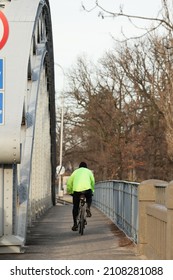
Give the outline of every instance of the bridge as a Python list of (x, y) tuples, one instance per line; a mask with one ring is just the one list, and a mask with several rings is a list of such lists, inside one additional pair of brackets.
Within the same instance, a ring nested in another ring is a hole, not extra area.
[(27, 226), (44, 213), (49, 208), (55, 204), (55, 185), (56, 153), (55, 106), (54, 65), (52, 31), (49, 1), (37, 0), (19, 0), (17, 1), (0, 1), (0, 5), (1, 25), (3, 25), (3, 35), (1, 39), (0, 66), (0, 179), (0, 250), (13, 248), (18, 252), (25, 243)]
[[(32, 237), (40, 236), (48, 239), (48, 252), (52, 241), (48, 237), (50, 232), (43, 233), (52, 219), (51, 224), (55, 226), (57, 218), (61, 222), (62, 212), (65, 220), (70, 223), (71, 212), (68, 207), (62, 207), (57, 202), (55, 181), (56, 169), (56, 128), (54, 70), (53, 42), (50, 9), (48, 0), (23, 0), (11, 1), (0, 1), (0, 18), (3, 32), (0, 41), (0, 152), (0, 253), (2, 258), (13, 258), (9, 256), (17, 252), (19, 259), (24, 259), (27, 253), (21, 254), (28, 244), (31, 249), (35, 241)], [(123, 233), (136, 248), (137, 254), (129, 250), (130, 258), (139, 259), (141, 255), (149, 259), (173, 259), (173, 183), (155, 180), (150, 180), (139, 183), (115, 181), (97, 182), (93, 202), (94, 212), (99, 221), (103, 221), (103, 217), (107, 217), (105, 224), (116, 226), (116, 231)], [(60, 246), (58, 253), (63, 259), (61, 252), (65, 234), (74, 241), (73, 236), (69, 237), (69, 228), (65, 226), (56, 228), (61, 234), (61, 245), (59, 240), (56, 246)], [(104, 244), (111, 245), (105, 240), (108, 235), (112, 243), (113, 237), (104, 227), (102, 234), (106, 234), (100, 240), (99, 248)], [(94, 223), (89, 236), (95, 237), (95, 224), (99, 228), (97, 221), (93, 219)], [(123, 258), (123, 252), (119, 250), (119, 259)], [(116, 258), (117, 253), (115, 249), (112, 258)], [(105, 257), (100, 250), (100, 259)], [(68, 212), (66, 217), (67, 208)]]

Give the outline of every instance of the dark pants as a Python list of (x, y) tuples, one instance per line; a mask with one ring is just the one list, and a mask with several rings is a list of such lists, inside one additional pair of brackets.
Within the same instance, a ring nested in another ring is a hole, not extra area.
[(83, 192), (85, 195), (86, 199), (87, 207), (90, 208), (92, 201), (92, 190), (90, 189), (82, 192), (74, 192), (73, 195), (73, 209), (72, 214), (73, 212), (73, 220), (75, 225), (77, 221), (77, 220), (79, 205), (80, 200), (80, 196)]

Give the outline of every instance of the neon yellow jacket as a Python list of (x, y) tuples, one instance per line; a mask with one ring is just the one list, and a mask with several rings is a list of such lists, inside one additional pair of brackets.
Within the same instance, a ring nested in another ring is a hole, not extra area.
[(76, 191), (78, 192), (90, 189), (94, 192), (95, 180), (94, 176), (91, 170), (87, 168), (81, 167), (77, 169), (72, 173), (67, 182), (67, 192), (70, 194), (74, 194), (72, 193)]

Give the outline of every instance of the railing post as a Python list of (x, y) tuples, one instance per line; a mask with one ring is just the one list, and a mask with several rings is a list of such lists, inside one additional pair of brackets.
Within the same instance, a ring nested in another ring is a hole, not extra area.
[(145, 248), (147, 244), (147, 216), (146, 209), (149, 204), (154, 203), (156, 198), (155, 187), (154, 187), (158, 182), (158, 180), (155, 180), (151, 179), (153, 180), (148, 180), (144, 181), (139, 185), (138, 190), (138, 235), (138, 250), (140, 254), (144, 254)]
[(173, 259), (173, 181), (171, 181), (168, 185), (166, 189), (165, 200), (165, 205), (167, 209), (167, 228), (166, 233), (167, 231), (166, 238), (166, 259), (168, 260)]
[[(159, 180), (157, 180), (151, 179), (153, 180), (148, 180), (144, 181), (139, 185), (138, 190), (138, 203), (139, 207), (138, 212), (138, 226), (139, 224), (138, 231), (138, 252), (145, 255), (147, 247), (148, 241), (148, 235), (149, 229), (148, 231), (147, 216), (147, 209), (150, 204), (150, 206), (156, 202), (157, 197), (156, 192), (156, 186), (167, 186), (167, 182)], [(171, 199), (169, 193), (167, 193), (167, 199), (169, 202), (170, 207), (172, 207), (173, 203), (171, 200), (173, 197), (173, 189), (170, 188), (170, 193), (172, 192), (172, 194)]]

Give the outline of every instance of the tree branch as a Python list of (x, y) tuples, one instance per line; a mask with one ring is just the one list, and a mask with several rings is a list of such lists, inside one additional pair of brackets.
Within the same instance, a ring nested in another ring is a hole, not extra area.
[(142, 20), (155, 21), (160, 22), (161, 25), (165, 25), (167, 27), (171, 29), (173, 29), (173, 25), (169, 22), (162, 18), (152, 17), (148, 17), (144, 16), (134, 15), (123, 13), (122, 8), (120, 8), (120, 12), (112, 12), (106, 9), (100, 5), (98, 0), (97, 0), (94, 7), (90, 9), (88, 9), (82, 4), (83, 9), (87, 12), (90, 12), (98, 8), (100, 9), (100, 11), (98, 15), (99, 17), (100, 15), (103, 20), (106, 17), (125, 17), (131, 19), (138, 19)]

